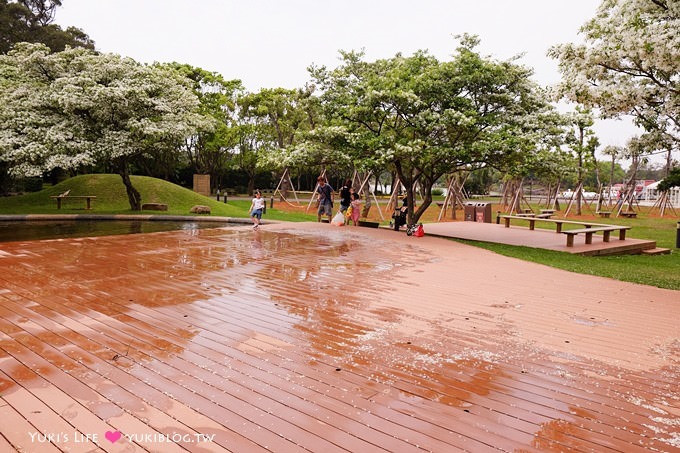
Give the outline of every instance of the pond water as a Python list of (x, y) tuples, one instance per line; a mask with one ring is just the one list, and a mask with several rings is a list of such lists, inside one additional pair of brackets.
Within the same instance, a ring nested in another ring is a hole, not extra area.
[(239, 224), (220, 222), (164, 221), (116, 220), (49, 220), (47, 221), (0, 221), (0, 242), (20, 241), (65, 238), (146, 233), (177, 230), (187, 230), (235, 226)]

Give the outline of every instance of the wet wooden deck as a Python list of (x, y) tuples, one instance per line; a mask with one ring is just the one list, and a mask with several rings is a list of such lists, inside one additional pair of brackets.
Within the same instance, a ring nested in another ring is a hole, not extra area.
[(447, 222), (427, 224), (427, 232), (430, 234), (463, 239), (506, 244), (551, 250), (574, 254), (595, 256), (633, 254), (639, 254), (644, 250), (650, 250), (656, 247), (656, 241), (631, 238), (631, 232), (635, 234), (633, 230), (629, 231), (625, 240), (619, 240), (618, 233), (612, 234), (609, 242), (604, 242), (602, 233), (594, 233), (591, 244), (585, 244), (585, 235), (581, 234), (575, 236), (574, 246), (566, 247), (566, 234), (556, 233), (555, 225), (549, 224), (541, 225), (532, 231), (526, 226), (518, 226), (514, 224), (508, 229), (502, 224), (463, 221), (461, 222)]
[(436, 237), (409, 238), (402, 232), (312, 224), (266, 225), (259, 231), (237, 228), (0, 244), (0, 451), (36, 452), (69, 451), (276, 451), (280, 452), (539, 451), (680, 451), (680, 293), (565, 272), (508, 258)]

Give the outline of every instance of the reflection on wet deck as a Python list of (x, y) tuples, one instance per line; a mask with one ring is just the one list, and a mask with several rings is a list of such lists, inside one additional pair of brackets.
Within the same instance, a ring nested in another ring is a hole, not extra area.
[(270, 225), (257, 232), (244, 228), (217, 229), (4, 244), (0, 252), (0, 451), (131, 451), (260, 451), (517, 451), (677, 451), (680, 447), (680, 332), (676, 321), (678, 293), (575, 275), (509, 259), (438, 238), (413, 239), (390, 231), (310, 225)]

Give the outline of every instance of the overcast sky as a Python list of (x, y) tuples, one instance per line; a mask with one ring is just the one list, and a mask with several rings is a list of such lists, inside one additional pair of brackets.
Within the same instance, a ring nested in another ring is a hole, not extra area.
[[(98, 50), (129, 56), (140, 62), (181, 62), (219, 73), (228, 79), (240, 79), (249, 91), (278, 87), (293, 88), (303, 86), (309, 79), (306, 68), (311, 64), (336, 67), (340, 50), (365, 50), (367, 60), (390, 57), (399, 52), (407, 56), (420, 49), (425, 49), (442, 61), (448, 59), (457, 45), (454, 36), (464, 33), (477, 34), (481, 39), (480, 53), (499, 59), (507, 59), (519, 54), (525, 55), (518, 62), (534, 69), (536, 81), (545, 86), (560, 81), (556, 62), (545, 55), (553, 44), (579, 41), (578, 29), (593, 16), (601, 0), (341, 0), (71, 0), (63, 0), (63, 7), (58, 10), (55, 22), (64, 27), (72, 25), (83, 29), (95, 42)], [(598, 122), (596, 129), (602, 145), (624, 145), (629, 137), (638, 133), (628, 121)]]

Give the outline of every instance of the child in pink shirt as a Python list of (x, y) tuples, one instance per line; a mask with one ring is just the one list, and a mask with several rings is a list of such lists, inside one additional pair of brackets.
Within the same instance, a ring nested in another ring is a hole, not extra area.
[(351, 218), (355, 227), (356, 225), (357, 227), (361, 212), (361, 200), (359, 194), (353, 191), (352, 195), (351, 208), (352, 206)]

